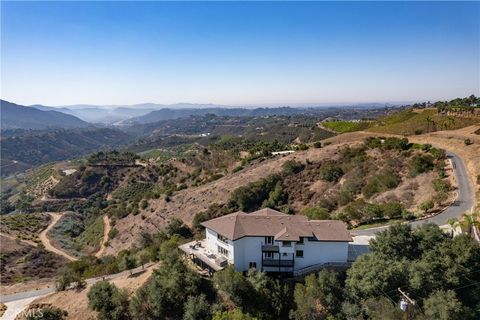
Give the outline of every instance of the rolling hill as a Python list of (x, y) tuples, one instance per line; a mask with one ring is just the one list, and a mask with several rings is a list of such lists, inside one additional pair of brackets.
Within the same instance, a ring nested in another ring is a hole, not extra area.
[(122, 145), (128, 143), (130, 136), (119, 130), (107, 128), (98, 128), (91, 127), (85, 128), (31, 131), (16, 133), (10, 133), (1, 137), (1, 148), (2, 156), (1, 167), (2, 175), (6, 175), (17, 171), (26, 169), (35, 165), (72, 158), (98, 150), (114, 148)]
[(36, 129), (59, 128), (77, 128), (86, 127), (90, 124), (74, 116), (56, 111), (44, 111), (33, 108), (15, 104), (4, 100), (0, 100), (1, 122), (1, 130), (16, 129)]

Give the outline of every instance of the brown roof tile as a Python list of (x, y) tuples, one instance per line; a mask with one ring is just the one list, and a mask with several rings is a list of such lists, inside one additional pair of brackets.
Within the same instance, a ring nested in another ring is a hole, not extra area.
[(202, 225), (232, 240), (235, 240), (247, 236), (273, 236), (275, 240), (284, 241), (299, 241), (301, 237), (314, 237), (319, 240), (324, 241), (353, 241), (344, 223), (337, 220), (308, 220), (304, 215), (288, 215), (272, 209), (267, 208), (250, 213), (241, 212), (241, 211), (203, 222)]

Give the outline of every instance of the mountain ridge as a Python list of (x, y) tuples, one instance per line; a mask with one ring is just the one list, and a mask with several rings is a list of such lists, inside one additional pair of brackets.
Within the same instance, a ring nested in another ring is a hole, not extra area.
[(63, 112), (51, 110), (40, 110), (38, 109), (16, 104), (5, 100), (0, 100), (1, 120), (1, 130), (16, 129), (36, 129), (59, 128), (64, 128), (68, 129), (73, 128), (80, 128), (89, 126), (90, 124), (72, 115), (67, 114)]

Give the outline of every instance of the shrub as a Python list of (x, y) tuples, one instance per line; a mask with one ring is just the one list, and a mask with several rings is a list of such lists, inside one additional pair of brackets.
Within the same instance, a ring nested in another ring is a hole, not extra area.
[(468, 138), (464, 140), (464, 143), (466, 146), (474, 144), (472, 143), (474, 142), (470, 139)]
[(296, 146), (296, 150), (301, 151), (307, 150), (310, 148), (305, 144), (299, 144)]
[(420, 204), (419, 207), (420, 210), (424, 211), (424, 213), (426, 213), (435, 206), (432, 200), (428, 200)]
[(344, 173), (341, 167), (340, 166), (333, 163), (329, 163), (324, 165), (320, 168), (320, 178), (323, 180), (331, 182), (336, 182), (342, 177)]
[(412, 177), (414, 177), (422, 173), (427, 172), (432, 170), (434, 166), (432, 157), (428, 155), (423, 155), (425, 156), (416, 156), (411, 159), (409, 163), (409, 172)]
[(301, 214), (306, 216), (307, 217), (311, 220), (326, 220), (330, 219), (330, 215), (327, 209), (319, 207), (314, 207), (310, 208), (306, 208), (301, 211)]
[(32, 312), (28, 312), (28, 316), (25, 318), (28, 320), (62, 320), (67, 318), (68, 314), (68, 312), (64, 310), (58, 308), (52, 307), (47, 307), (39, 310), (35, 310), (35, 312), (31, 313)]
[(282, 166), (284, 175), (288, 175), (295, 174), (301, 172), (304, 168), (305, 166), (299, 162), (294, 160), (287, 160)]
[(400, 176), (395, 173), (390, 171), (386, 171), (371, 178), (362, 190), (363, 195), (368, 198), (377, 193), (386, 191), (386, 190), (394, 188), (398, 186), (401, 180)]
[(140, 208), (142, 209), (146, 209), (148, 205), (148, 200), (144, 199), (142, 199), (140, 203)]
[(317, 141), (313, 143), (314, 148), (321, 148), (322, 146), (321, 142), (319, 141)]
[(267, 177), (256, 182), (250, 183), (248, 185), (240, 187), (234, 190), (231, 196), (230, 202), (234, 204), (241, 210), (249, 212), (256, 210), (260, 208), (263, 202), (269, 198), (270, 192), (274, 190), (277, 184), (281, 179), (279, 175), (274, 174)]

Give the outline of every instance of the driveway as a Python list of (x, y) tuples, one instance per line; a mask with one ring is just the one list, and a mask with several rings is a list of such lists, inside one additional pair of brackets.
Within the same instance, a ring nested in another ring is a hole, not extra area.
[[(452, 205), (437, 215), (426, 219), (419, 220), (408, 222), (414, 228), (426, 223), (433, 223), (440, 226), (448, 223), (448, 220), (452, 218), (457, 219), (467, 212), (471, 210), (474, 205), (475, 196), (473, 188), (464, 163), (462, 159), (459, 156), (452, 152), (447, 152), (447, 157), (451, 160), (455, 174), (457, 183), (457, 199)], [(360, 230), (353, 230), (349, 232), (354, 236), (372, 236), (379, 232), (386, 230), (390, 226), (383, 226)]]

